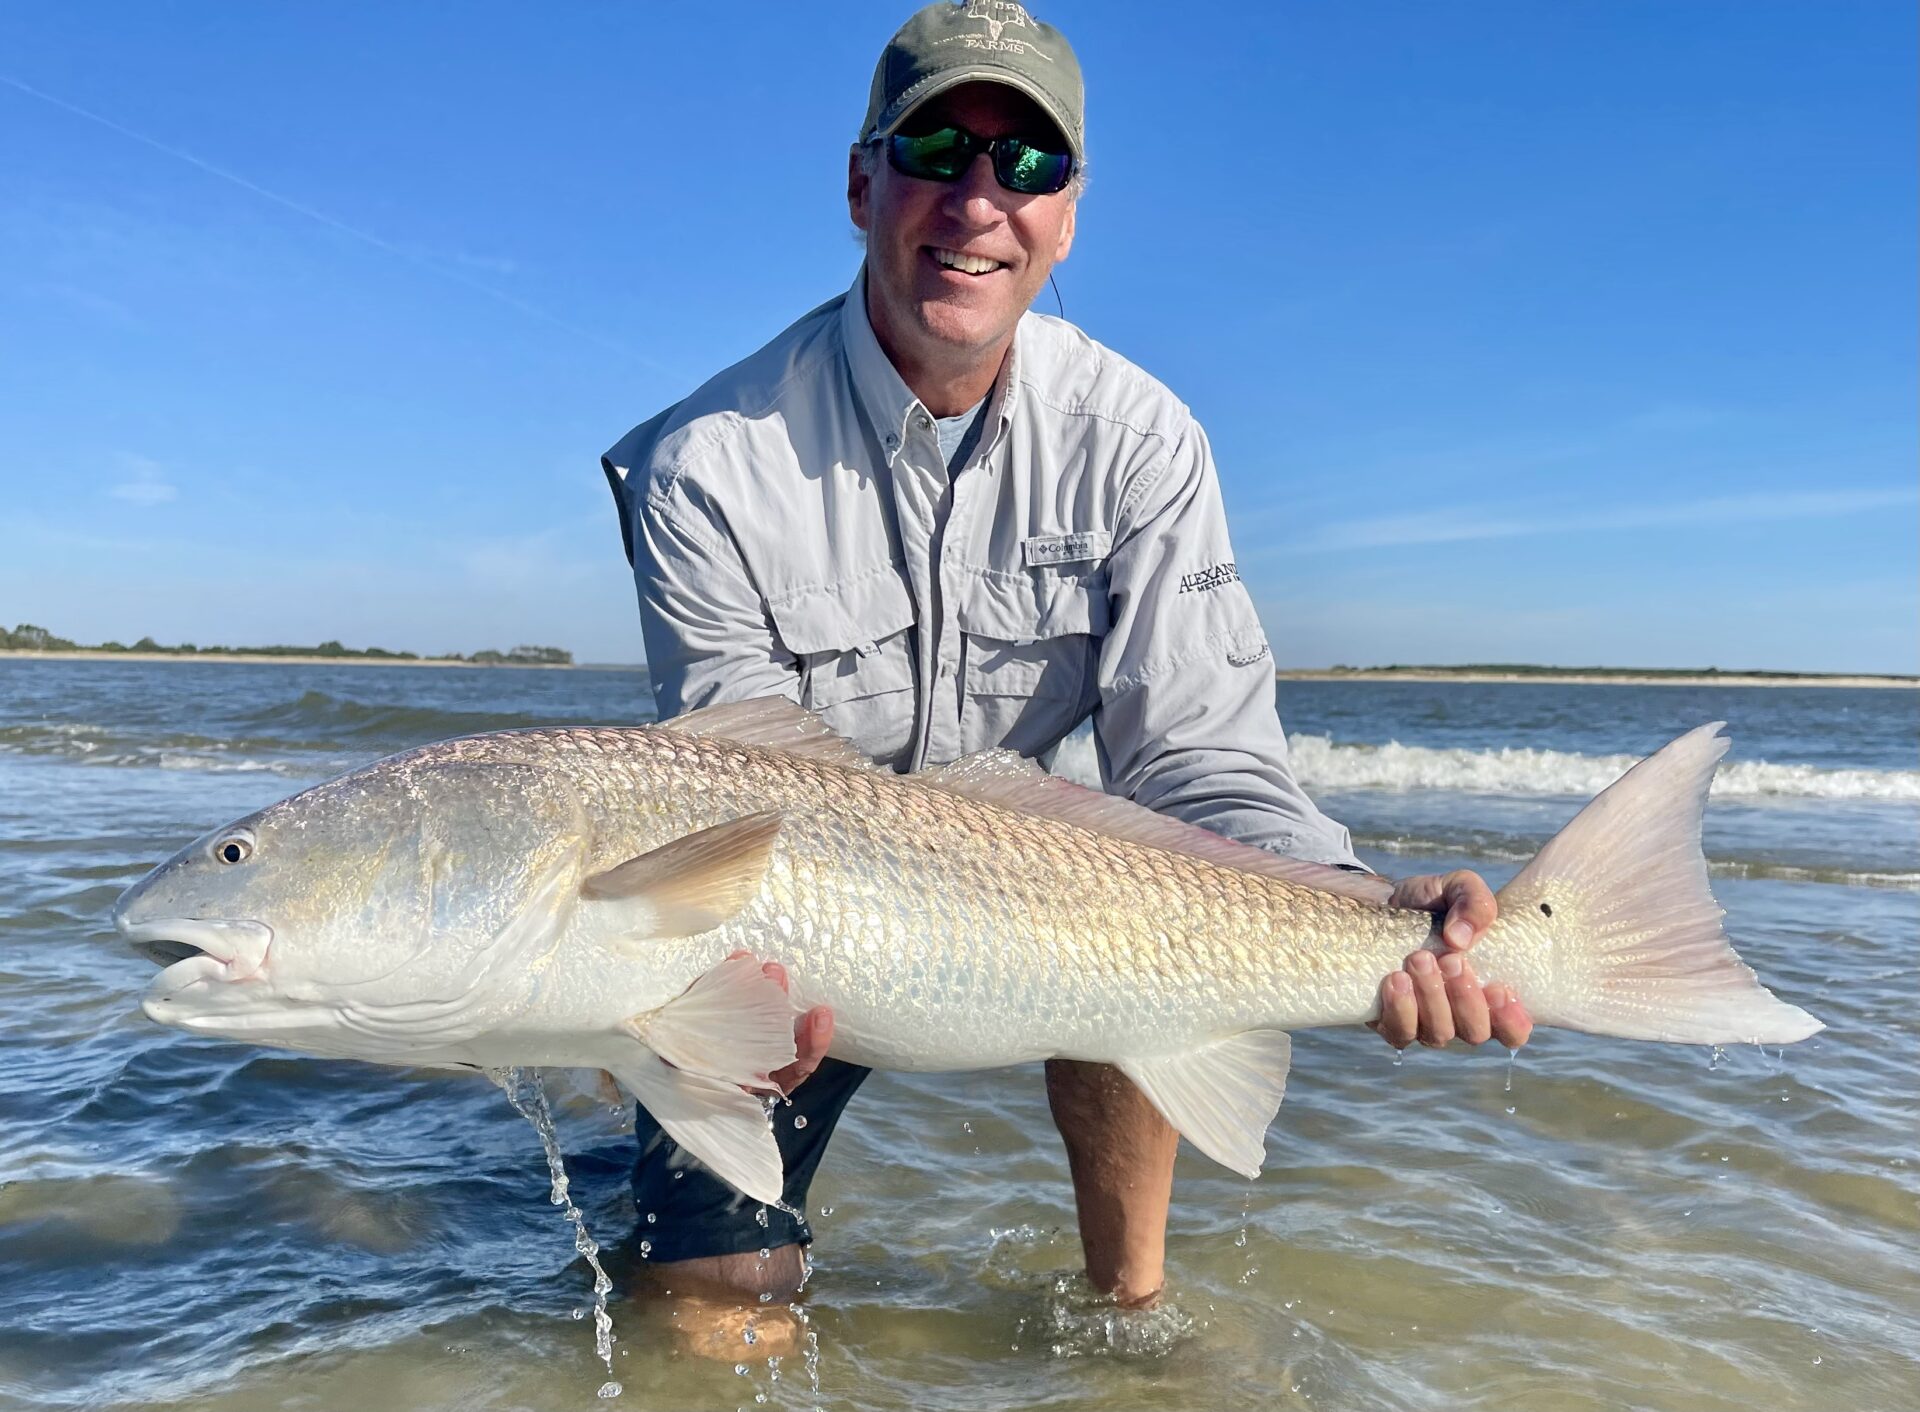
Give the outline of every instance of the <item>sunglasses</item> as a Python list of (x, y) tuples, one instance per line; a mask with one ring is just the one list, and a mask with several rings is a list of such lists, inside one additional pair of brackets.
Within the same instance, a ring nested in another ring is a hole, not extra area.
[(990, 154), (996, 178), (1003, 188), (1024, 195), (1052, 194), (1063, 189), (1073, 176), (1074, 164), (1071, 154), (1048, 151), (1024, 138), (1009, 136), (987, 139), (959, 127), (948, 126), (920, 134), (893, 133), (886, 140), (890, 165), (905, 176), (942, 182), (960, 181), (978, 154)]

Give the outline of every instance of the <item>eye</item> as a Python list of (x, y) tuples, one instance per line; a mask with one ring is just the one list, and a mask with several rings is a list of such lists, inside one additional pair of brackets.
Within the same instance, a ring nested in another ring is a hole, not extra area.
[(252, 854), (254, 845), (250, 836), (243, 834), (233, 834), (216, 841), (212, 848), (212, 853), (215, 859), (226, 864), (237, 864), (246, 861)]

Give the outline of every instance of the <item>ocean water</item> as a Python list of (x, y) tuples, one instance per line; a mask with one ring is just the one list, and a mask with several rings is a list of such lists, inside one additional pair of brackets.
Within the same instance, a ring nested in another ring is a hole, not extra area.
[[(312, 781), (405, 746), (460, 732), (556, 722), (639, 722), (653, 714), (640, 672), (0, 661), (0, 1408), (1342, 1408), (1916, 1409), (1920, 1394), (1920, 693), (1900, 690), (1283, 682), (1280, 696), (1302, 777), (1382, 872), (1476, 867), (1496, 884), (1629, 761), (1701, 721), (1726, 719), (1735, 742), (1710, 808), (1706, 844), (1730, 934), (1766, 981), (1832, 1027), (1794, 1049), (1709, 1053), (1542, 1031), (1522, 1054), (1411, 1051), (1402, 1062), (1364, 1030), (1303, 1034), (1264, 1175), (1253, 1184), (1183, 1153), (1171, 1222), (1168, 1305), (1148, 1316), (1118, 1314), (1082, 1288), (1066, 1172), (1036, 1068), (975, 1075), (877, 1076), (855, 1101), (815, 1184), (817, 1266), (799, 1307), (753, 1310), (752, 1331), (623, 1294), (648, 1223), (626, 1194), (623, 1114), (584, 1087), (549, 1077), (574, 1195), (613, 1269), (616, 1399), (601, 1401), (589, 1286), (534, 1133), (485, 1080), (313, 1060), (162, 1031), (134, 1009), (153, 969), (114, 941), (103, 919), (117, 893), (191, 836)], [(1085, 772), (1091, 748), (1070, 741), (1060, 768)]]

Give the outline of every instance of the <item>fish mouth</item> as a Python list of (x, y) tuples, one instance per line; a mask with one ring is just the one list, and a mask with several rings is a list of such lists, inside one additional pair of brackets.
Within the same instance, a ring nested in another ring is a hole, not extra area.
[(169, 993), (197, 980), (240, 982), (258, 978), (265, 969), (274, 935), (271, 926), (255, 920), (183, 918), (160, 918), (133, 924), (118, 916), (115, 923), (123, 938), (150, 960), (164, 968), (154, 985), (155, 993)]

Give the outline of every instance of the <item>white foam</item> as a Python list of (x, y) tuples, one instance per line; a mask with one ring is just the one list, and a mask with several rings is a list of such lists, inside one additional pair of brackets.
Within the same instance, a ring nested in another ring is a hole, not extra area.
[[(1412, 746), (1392, 742), (1382, 745), (1337, 745), (1325, 736), (1297, 734), (1290, 738), (1294, 772), (1301, 785), (1314, 792), (1438, 790), (1487, 794), (1592, 796), (1612, 783), (1640, 758), (1632, 755), (1591, 755), (1525, 748), (1482, 750)], [(1920, 802), (1920, 770), (1823, 769), (1812, 765), (1738, 761), (1721, 765), (1712, 784), (1715, 796)], [(1053, 772), (1078, 783), (1099, 787), (1098, 769), (1091, 737), (1078, 734), (1063, 742)]]

